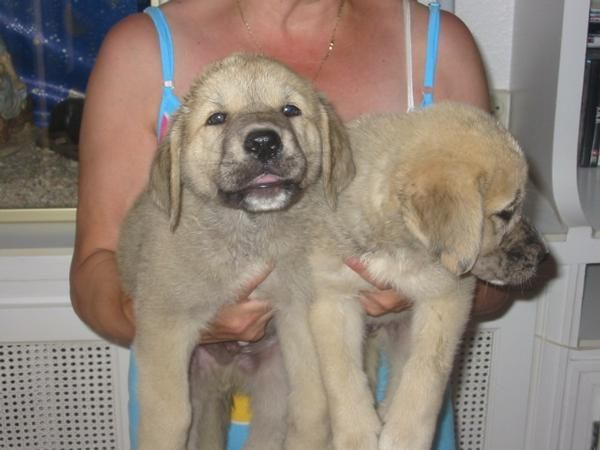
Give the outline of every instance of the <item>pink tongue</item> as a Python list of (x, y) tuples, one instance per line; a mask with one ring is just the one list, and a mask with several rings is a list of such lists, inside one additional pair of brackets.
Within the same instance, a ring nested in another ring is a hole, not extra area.
[(260, 185), (277, 183), (281, 180), (280, 179), (279, 177), (271, 174), (265, 174), (259, 176), (253, 180), (253, 181), (249, 184), (253, 186), (256, 185)]

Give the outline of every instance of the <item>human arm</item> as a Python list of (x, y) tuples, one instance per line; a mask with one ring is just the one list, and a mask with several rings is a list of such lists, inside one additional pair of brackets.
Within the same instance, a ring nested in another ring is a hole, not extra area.
[(148, 125), (147, 110), (149, 106), (143, 91), (153, 77), (148, 75), (135, 84), (133, 77), (141, 75), (136, 66), (146, 65), (152, 74), (151, 62), (144, 60), (150, 49), (140, 38), (128, 42), (129, 35), (144, 35), (144, 21), (134, 16), (118, 24), (105, 39), (88, 83), (79, 147), (79, 199), (74, 253), (71, 268), (71, 298), (74, 309), (83, 321), (102, 337), (122, 345), (129, 345), (133, 339), (134, 331), (129, 300), (122, 290), (119, 280), (115, 256), (119, 226), (126, 212), (145, 182), (156, 141)]

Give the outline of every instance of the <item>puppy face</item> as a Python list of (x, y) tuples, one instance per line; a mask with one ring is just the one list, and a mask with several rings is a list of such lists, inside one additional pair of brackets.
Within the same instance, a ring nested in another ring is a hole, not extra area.
[(160, 147), (153, 186), (157, 190), (164, 190), (165, 180), (169, 184), (168, 199), (171, 214), (176, 214), (182, 185), (197, 196), (220, 201), (226, 206), (253, 212), (265, 212), (283, 209), (293, 203), (307, 187), (316, 183), (322, 174), (326, 197), (333, 203), (337, 192), (350, 181), (354, 170), (344, 130), (334, 112), (306, 81), (278, 62), (260, 56), (234, 55), (210, 66), (193, 85), (180, 110), (174, 117), (170, 131), (164, 144)]
[(422, 146), (408, 164), (408, 172), (403, 172), (403, 178), (411, 181), (398, 187), (405, 197), (404, 215), (409, 229), (447, 269), (457, 275), (469, 272), (486, 281), (497, 284), (520, 284), (534, 276), (538, 264), (546, 254), (546, 248), (533, 228), (525, 222), (521, 215), (527, 176), (527, 165), (521, 150), (515, 140), (488, 115), (473, 108), (450, 104), (440, 104), (423, 111), (412, 125), (423, 128), (414, 133), (420, 137)]
[(484, 218), (481, 236), (481, 246), (477, 257), (471, 269), (472, 274), (485, 281), (498, 285), (520, 285), (534, 277), (539, 264), (547, 254), (546, 247), (537, 232), (522, 216), (522, 207), (524, 196), (525, 174), (521, 175), (525, 168), (524, 164), (518, 159), (515, 164), (509, 164), (499, 169), (494, 175), (488, 189), (489, 199), (483, 203), (488, 205), (484, 210)]

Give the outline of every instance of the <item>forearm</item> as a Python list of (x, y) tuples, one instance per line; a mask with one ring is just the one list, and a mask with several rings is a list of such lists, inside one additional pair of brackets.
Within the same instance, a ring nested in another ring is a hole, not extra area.
[(513, 299), (509, 291), (500, 287), (496, 287), (488, 283), (478, 280), (477, 283), (474, 296), (474, 302), (472, 314), (476, 319), (481, 319), (495, 316), (504, 311), (512, 304)]
[(105, 339), (123, 346), (130, 346), (134, 336), (134, 325), (124, 312), (124, 307), (128, 302), (120, 284), (114, 252), (107, 250), (98, 250), (90, 255), (83, 261), (74, 263), (71, 272), (71, 300), (76, 313), (91, 329)]

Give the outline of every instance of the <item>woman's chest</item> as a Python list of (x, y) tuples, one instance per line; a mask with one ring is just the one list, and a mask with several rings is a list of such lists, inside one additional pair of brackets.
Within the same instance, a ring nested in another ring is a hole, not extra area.
[[(407, 110), (408, 89), (412, 81), (417, 96), (422, 78), (422, 59), (420, 53), (420, 44), (413, 42), (413, 71), (407, 70), (406, 45), (400, 17), (395, 18), (384, 26), (383, 30), (373, 31), (374, 26), (356, 29), (351, 33), (347, 31), (337, 35), (334, 48), (329, 52), (323, 47), (322, 55), (318, 52), (303, 52), (303, 47), (286, 43), (270, 45), (265, 51), (266, 55), (277, 59), (312, 81), (318, 90), (322, 92), (344, 120), (349, 120), (366, 113), (403, 112)], [(217, 30), (210, 31), (205, 29), (200, 37), (194, 34), (175, 34), (176, 64), (175, 78), (177, 94), (181, 96), (185, 93), (197, 75), (209, 64), (234, 52), (257, 51), (253, 48), (244, 46), (245, 36), (234, 32), (220, 36)]]

